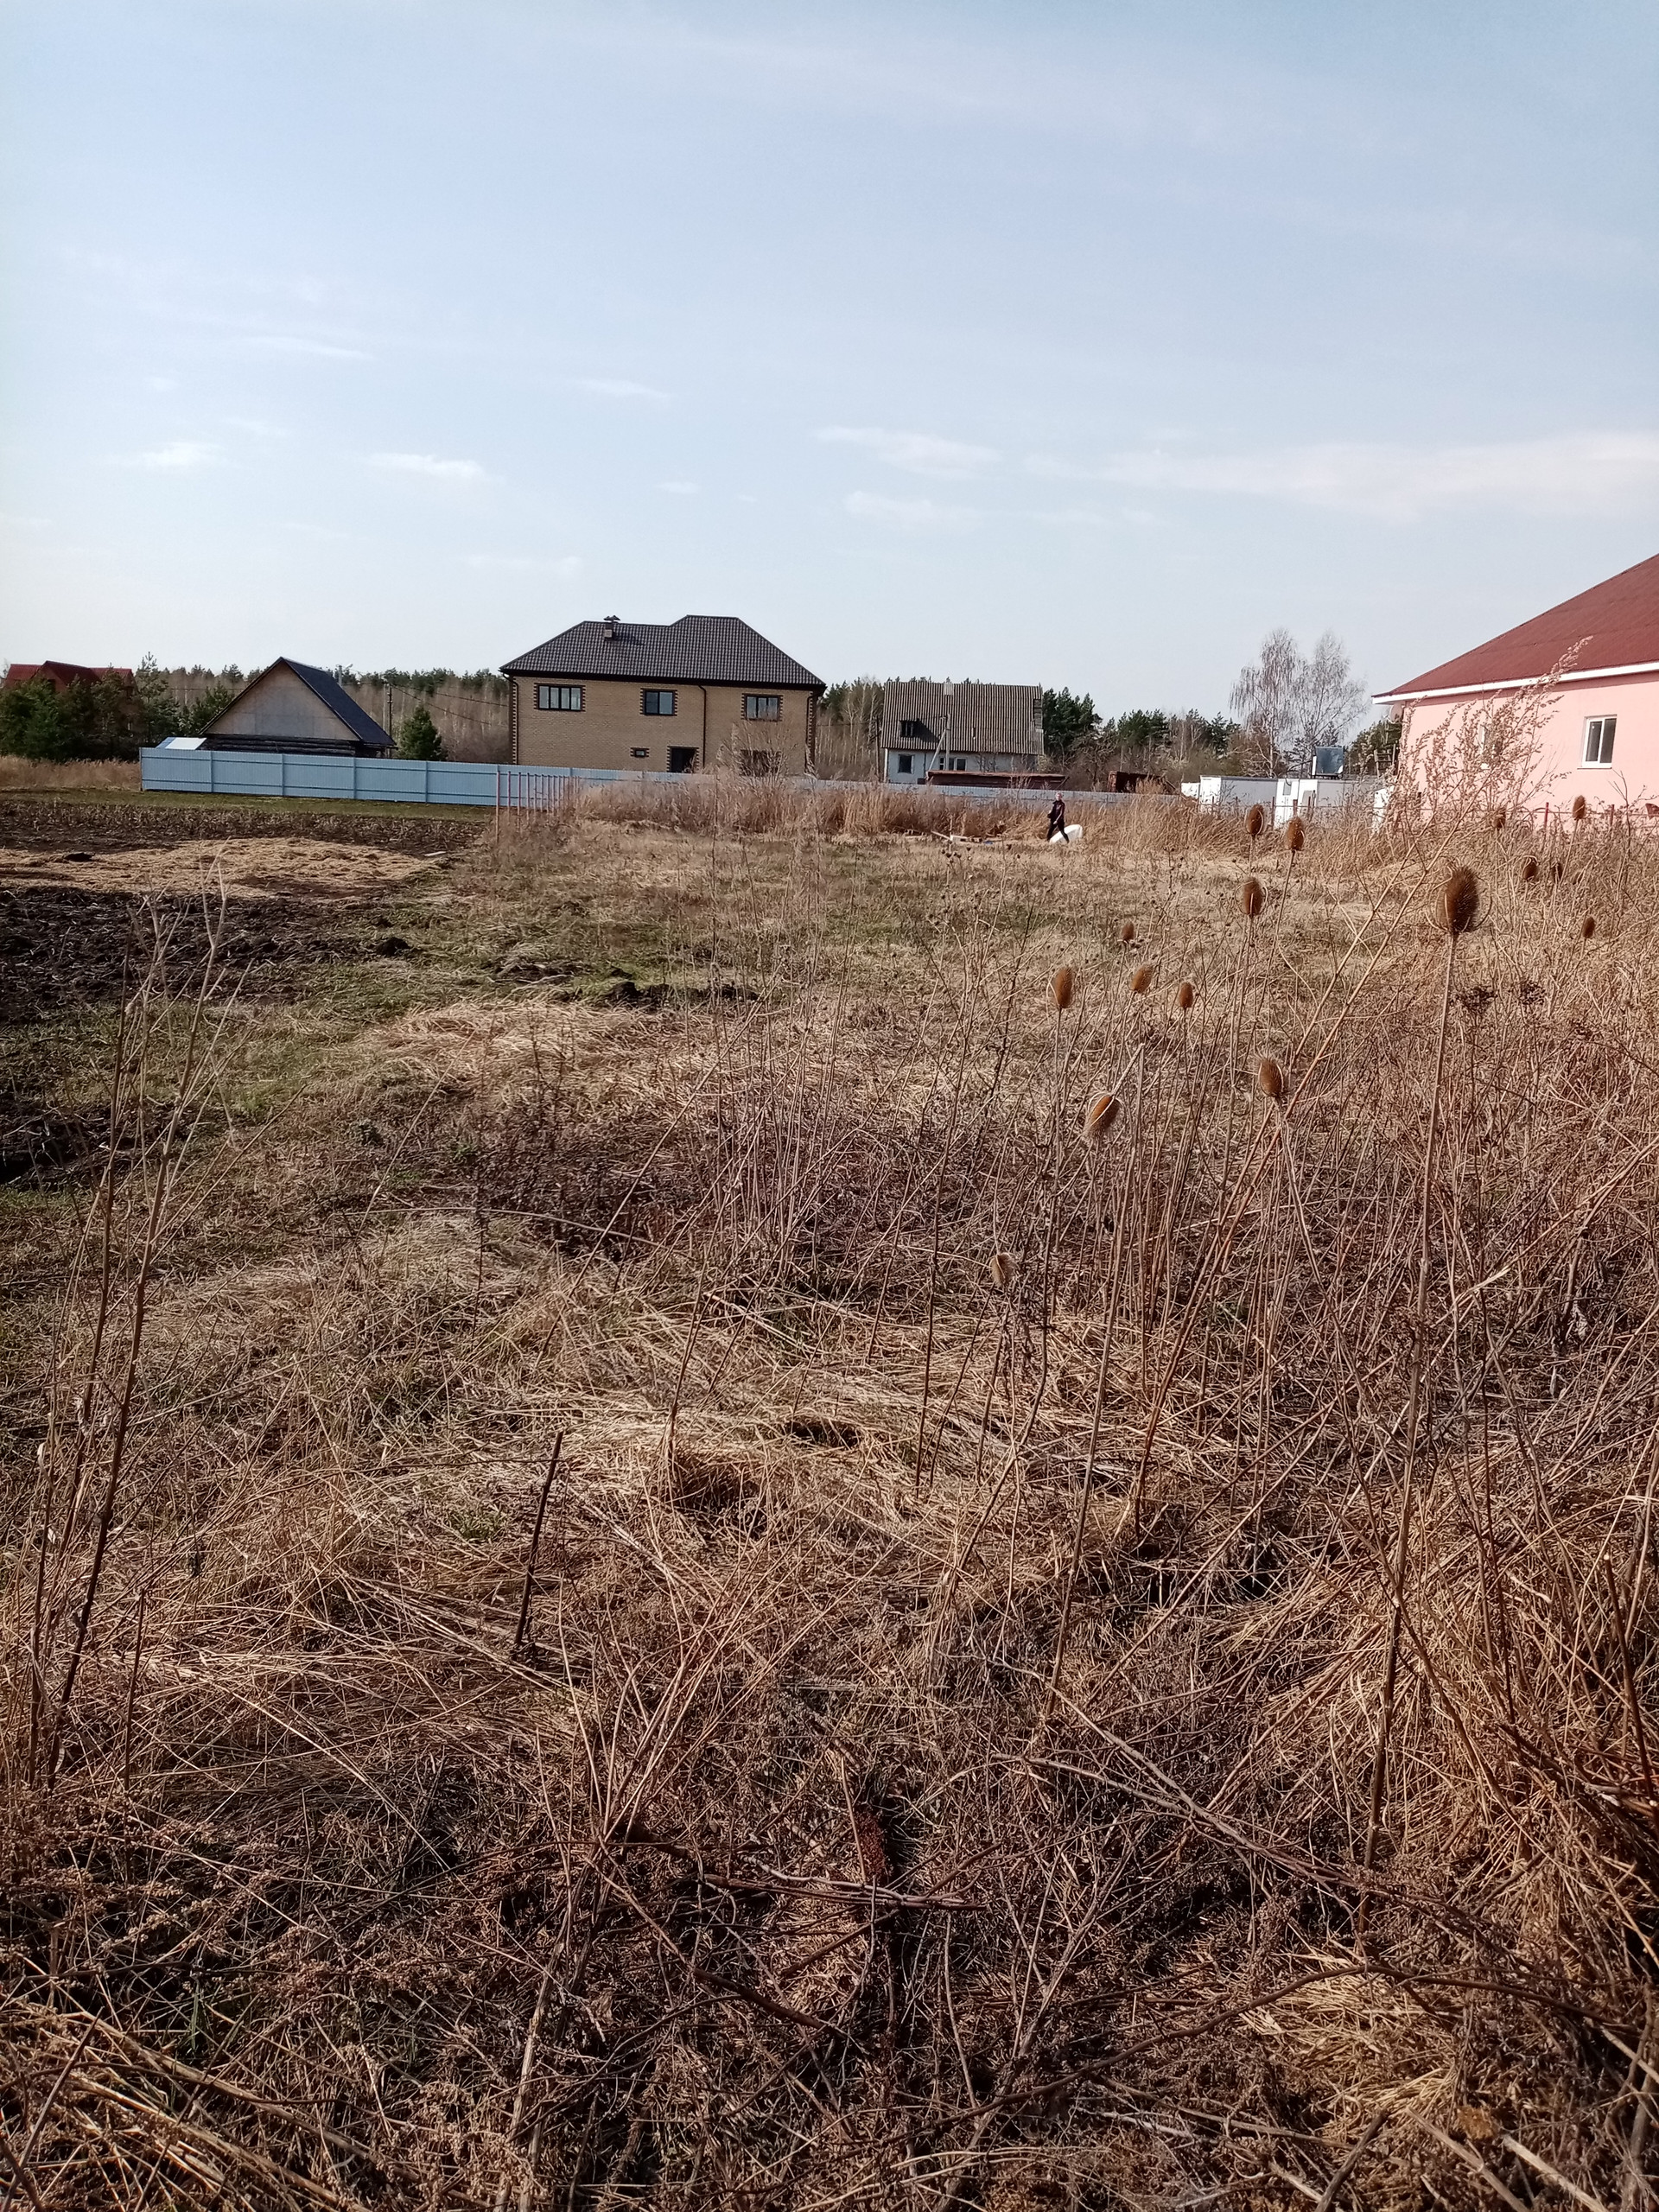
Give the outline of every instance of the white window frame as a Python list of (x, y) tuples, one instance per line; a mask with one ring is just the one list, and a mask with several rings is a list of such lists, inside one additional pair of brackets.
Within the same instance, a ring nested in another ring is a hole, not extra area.
[(781, 719), (781, 695), (750, 693), (745, 695), (745, 719), (748, 721), (778, 721)]
[(1587, 716), (1585, 722), (1582, 766), (1606, 767), (1611, 766), (1616, 732), (1617, 715)]
[(538, 711), (584, 711), (584, 687), (580, 684), (537, 683), (536, 702)]

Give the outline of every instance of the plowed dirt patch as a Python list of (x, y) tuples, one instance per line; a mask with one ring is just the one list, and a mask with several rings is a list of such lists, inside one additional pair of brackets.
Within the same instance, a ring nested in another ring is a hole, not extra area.
[(211, 846), (194, 841), (125, 850), (38, 852), (0, 846), (0, 884), (48, 884), (97, 893), (138, 895), (201, 892), (244, 899), (273, 899), (302, 892), (308, 899), (362, 899), (401, 885), (435, 864), (423, 856), (313, 839), (260, 837), (230, 839)]

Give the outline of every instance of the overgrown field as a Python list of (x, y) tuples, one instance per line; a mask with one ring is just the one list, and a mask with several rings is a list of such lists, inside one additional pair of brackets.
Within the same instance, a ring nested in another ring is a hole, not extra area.
[[(750, 792), (673, 821), (588, 811), (514, 830), (282, 818), (285, 858), (74, 886), (44, 830), (0, 881), (6, 925), (59, 979), (8, 1001), (5, 1376), (0, 2094), (7, 2186), (33, 2206), (744, 2207), (1652, 2206), (1659, 2075), (1659, 853), (1622, 833), (1311, 834), (1301, 851), (1172, 809), (1120, 809), (1058, 852), (1022, 817), (994, 842), (830, 834), (839, 820)], [(145, 816), (113, 842), (209, 837)]]

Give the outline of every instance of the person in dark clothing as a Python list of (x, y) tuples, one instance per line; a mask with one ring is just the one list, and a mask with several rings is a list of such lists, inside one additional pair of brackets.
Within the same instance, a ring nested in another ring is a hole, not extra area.
[(1056, 793), (1048, 815), (1048, 835), (1050, 842), (1065, 837), (1066, 828), (1065, 807), (1063, 794)]

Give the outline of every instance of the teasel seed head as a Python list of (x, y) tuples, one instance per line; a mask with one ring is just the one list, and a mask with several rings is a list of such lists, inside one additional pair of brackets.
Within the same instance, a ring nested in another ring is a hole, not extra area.
[(1524, 883), (1529, 883), (1536, 880), (1539, 874), (1539, 865), (1536, 857), (1529, 857), (1521, 871), (1521, 880)]
[(1245, 827), (1249, 836), (1252, 842), (1261, 835), (1265, 824), (1266, 818), (1263, 808), (1257, 803), (1250, 807), (1245, 817)]
[(1014, 1255), (1003, 1251), (997, 1251), (992, 1257), (990, 1263), (990, 1273), (994, 1285), (999, 1290), (1006, 1293), (1014, 1287), (1019, 1271), (1017, 1260)]
[(1252, 876), (1247, 879), (1243, 887), (1241, 901), (1243, 911), (1247, 919), (1254, 920), (1261, 914), (1264, 903), (1264, 894), (1262, 884), (1255, 877)]
[(1074, 972), (1070, 965), (1063, 965), (1055, 971), (1051, 980), (1051, 990), (1053, 1004), (1058, 1011), (1063, 1012), (1069, 1008), (1073, 1000), (1075, 980)]
[(1294, 816), (1286, 826), (1285, 841), (1288, 851), (1294, 855), (1303, 850), (1306, 836), (1304, 823), (1300, 816)]
[(1584, 917), (1581, 925), (1581, 934), (1584, 940), (1587, 942), (1594, 936), (1597, 926), (1596, 919), (1593, 914), (1588, 914)]
[(1587, 803), (1584, 794), (1580, 793), (1573, 799), (1571, 812), (1573, 820), (1575, 824), (1582, 823), (1587, 817)]
[(1176, 992), (1176, 1007), (1184, 1014), (1191, 1010), (1194, 1003), (1195, 996), (1194, 988), (1190, 980), (1183, 980)]
[(1135, 925), (1133, 920), (1127, 920), (1122, 925), (1120, 931), (1120, 941), (1122, 945), (1127, 946), (1134, 943), (1135, 937)]
[(1442, 887), (1438, 905), (1438, 917), (1442, 926), (1454, 938), (1465, 932), (1475, 921), (1479, 902), (1478, 885), (1473, 872), (1465, 866), (1455, 868)]
[(1130, 980), (1129, 988), (1132, 994), (1137, 995), (1145, 994), (1152, 979), (1153, 970), (1150, 965), (1142, 965), (1135, 971)]
[(1282, 1099), (1284, 1089), (1284, 1076), (1277, 1062), (1270, 1057), (1265, 1057), (1260, 1061), (1257, 1071), (1257, 1081), (1260, 1089), (1271, 1102), (1276, 1104)]
[(1085, 1138), (1091, 1144), (1101, 1143), (1120, 1112), (1120, 1102), (1110, 1093), (1101, 1093), (1091, 1101), (1085, 1112), (1084, 1128)]

